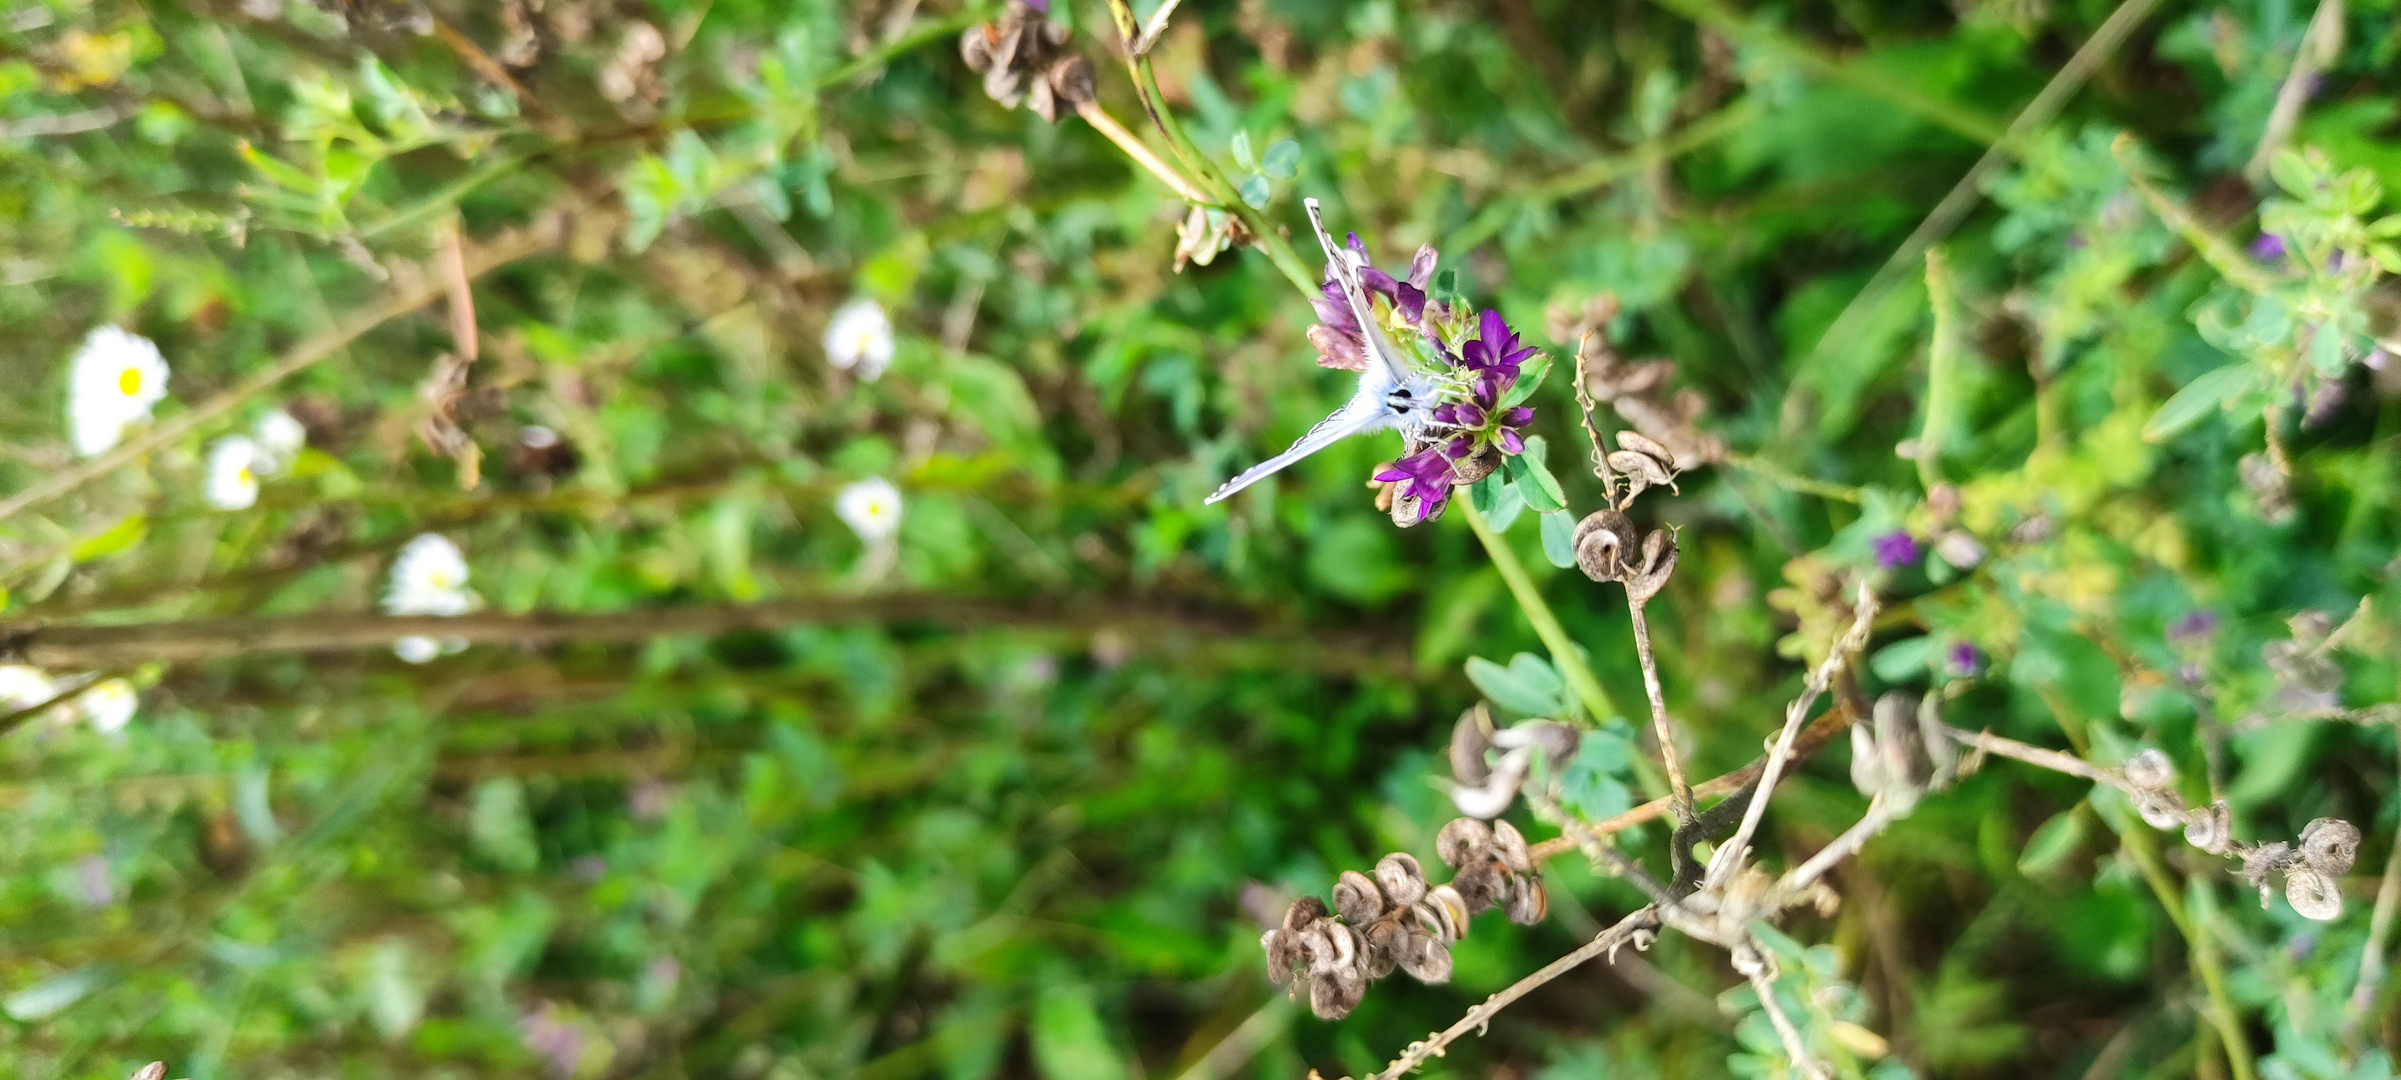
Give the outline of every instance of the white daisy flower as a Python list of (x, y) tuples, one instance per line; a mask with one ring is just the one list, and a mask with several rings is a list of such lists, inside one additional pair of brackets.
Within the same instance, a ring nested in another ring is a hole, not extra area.
[(428, 532), (411, 540), (394, 561), (383, 606), (388, 615), (459, 615), (471, 608), (473, 596), (466, 588), (469, 571), (460, 548), (446, 537)]
[(305, 427), (288, 413), (279, 408), (263, 414), (257, 421), (254, 428), (254, 439), (269, 464), (268, 473), (277, 473), (288, 467), (297, 454), (306, 444), (307, 433)]
[(121, 732), (130, 722), (138, 708), (138, 693), (128, 681), (120, 678), (103, 681), (80, 695), (75, 702), (76, 707), (97, 732), (111, 735)]
[(853, 483), (844, 489), (837, 498), (836, 513), (864, 540), (871, 544), (889, 541), (898, 531), (902, 511), (902, 499), (899, 490), (886, 479), (875, 477)]
[(241, 510), (254, 506), (260, 490), (259, 475), (265, 463), (260, 446), (247, 436), (233, 435), (219, 439), (209, 451), (204, 495), (211, 505), (222, 510)]
[(94, 457), (116, 446), (129, 423), (148, 419), (153, 406), (165, 396), (169, 370), (160, 352), (153, 342), (112, 325), (92, 329), (71, 360), (68, 387), (68, 410), (71, 439), (79, 456)]
[(874, 299), (858, 298), (844, 305), (835, 312), (825, 332), (824, 347), (829, 362), (836, 368), (853, 371), (863, 381), (875, 381), (892, 361), (895, 351), (893, 327), (883, 308)]
[[(476, 606), (477, 596), (466, 587), (469, 569), (459, 547), (444, 536), (428, 533), (412, 539), (395, 560), (382, 606), (388, 614), (454, 616), (465, 614)], [(465, 640), (450, 638), (407, 637), (395, 642), (395, 654), (408, 663), (424, 663), (439, 655), (461, 651), (467, 646)]]

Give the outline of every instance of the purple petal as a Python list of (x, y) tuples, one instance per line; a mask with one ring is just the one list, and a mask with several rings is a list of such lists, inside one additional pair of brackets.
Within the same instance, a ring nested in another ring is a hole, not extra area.
[(1477, 428), (1484, 426), (1487, 414), (1483, 408), (1471, 403), (1462, 403), (1456, 409), (1457, 423), (1464, 427)]
[(1407, 282), (1422, 293), (1429, 285), (1437, 263), (1437, 252), (1430, 244), (1419, 248), (1413, 257), (1407, 272)]
[(1488, 343), (1488, 348), (1498, 352), (1514, 346), (1514, 336), (1510, 331), (1500, 313), (1495, 309), (1486, 308), (1481, 312), (1479, 320), (1479, 337)]
[(1501, 414), (1500, 422), (1505, 425), (1513, 427), (1521, 427), (1530, 422), (1535, 412), (1532, 408), (1520, 406), (1512, 408)]
[(1506, 455), (1517, 455), (1522, 453), (1525, 445), (1522, 438), (1516, 430), (1504, 427), (1500, 430), (1497, 443)]
[(1421, 322), (1427, 296), (1415, 283), (1403, 282), (1397, 286), (1397, 307), (1408, 324), (1414, 327)]

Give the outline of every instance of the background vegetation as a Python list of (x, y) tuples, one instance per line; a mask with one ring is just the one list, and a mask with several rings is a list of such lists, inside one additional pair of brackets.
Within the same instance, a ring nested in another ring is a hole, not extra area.
[[(1947, 684), (1949, 721), (2117, 764), (2141, 746), (2165, 750), (2197, 804), (2221, 791), (2246, 842), (2340, 816), (2367, 834), (2338, 919), (2307, 921), (2089, 783), (1997, 760), (1923, 803), (1830, 878), (1841, 906), (1782, 923), (1844, 1075), (2389, 1077), (2396, 993), (2360, 969), (2392, 945), (2401, 415), (2390, 274), (2400, 30), (2388, 0), (1784, 1), (1191, 0), (1147, 55), (1180, 144), (1152, 125), (1100, 0), (1056, 0), (1047, 18), (1094, 68), (1097, 105), (1211, 197), (1185, 244), (1244, 215), (1298, 261), (1243, 247), (1176, 269), (1187, 203), (1085, 118), (1002, 105), (957, 50), (962, 30), (1015, 14), (946, 0), (193, 0), (13, 0), (0, 15), (0, 567), (8, 660), (43, 669), (52, 694), (15, 683), (0, 755), (0, 1072), (30, 1078), (122, 1077), (155, 1057), (191, 1078), (1298, 1076), (1366, 1072), (1643, 902), (1572, 851), (1549, 861), (1550, 918), (1531, 928), (1480, 920), (1445, 986), (1390, 979), (1341, 1023), (1318, 1021), (1267, 982), (1258, 936), (1291, 902), (1396, 849), (1435, 865), (1452, 718), (1482, 697), (1509, 714), (1571, 712), (1527, 613), (1464, 518), (1396, 530), (1362, 484), (1398, 440), (1356, 438), (1221, 506), (1201, 498), (1339, 403), (1351, 381), (1313, 364), (1305, 195), (1395, 268), (1421, 243), (1560, 365), (1531, 401), (1569, 507), (1598, 505), (1565, 363), (1585, 329), (1665, 382), (1616, 394), (1626, 424), (1723, 442), (1635, 516), (1680, 527), (1681, 569), (1648, 615), (1688, 774), (1709, 778), (1752, 760), (1869, 580), (1885, 604), (1851, 694)], [(1781, 1074), (1788, 1067), (1723, 951), (1674, 936), (1543, 986), (1427, 1071), (1559, 1079)], [(1660, 792), (1623, 592), (1556, 569), (1530, 511), (1503, 538), (1595, 672), (1621, 757), (1579, 780), (1570, 809), (1595, 820)], [(170, 372), (163, 397), (99, 456), (77, 455), (71, 357), (110, 324), (154, 340)], [(1770, 865), (1800, 862), (1865, 807), (1837, 747), (1779, 790), (1758, 845)], [(301, 422), (306, 449), (260, 458), (255, 506), (212, 502), (210, 449), (277, 410)], [(428, 532), (464, 552), (468, 590), (382, 616), (395, 555)], [(837, 367), (828, 320), (860, 298), (889, 313), (893, 352)], [(856, 481), (897, 486), (898, 534), (836, 504)], [(139, 711), (113, 727), (95, 679), (126, 679)], [(1664, 867), (1658, 826), (1625, 850)]]

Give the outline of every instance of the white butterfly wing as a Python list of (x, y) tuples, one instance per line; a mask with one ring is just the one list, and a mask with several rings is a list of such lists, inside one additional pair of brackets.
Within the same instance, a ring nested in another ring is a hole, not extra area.
[(1329, 272), (1338, 283), (1355, 318), (1363, 329), (1368, 357), (1372, 367), (1380, 367), (1393, 386), (1414, 386), (1410, 370), (1374, 318), (1356, 267), (1345, 250), (1336, 246), (1323, 223), (1318, 200), (1309, 198), (1304, 200), (1305, 207), (1329, 265)]
[(1360, 389), (1350, 400), (1312, 428), (1284, 452), (1243, 472), (1225, 483), (1204, 501), (1205, 505), (1219, 502), (1339, 440), (1354, 434), (1375, 430), (1393, 423), (1397, 418), (1384, 400), (1384, 389), (1373, 372), (1362, 377)]

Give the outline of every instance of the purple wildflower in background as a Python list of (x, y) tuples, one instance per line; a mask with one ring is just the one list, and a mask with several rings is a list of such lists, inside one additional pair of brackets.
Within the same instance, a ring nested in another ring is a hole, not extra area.
[(2284, 240), (2277, 234), (2263, 232), (2250, 243), (2248, 249), (2253, 258), (2263, 263), (2273, 264), (2282, 262), (2286, 258), (2287, 250)]
[(1983, 670), (1986, 658), (1975, 645), (1967, 642), (1956, 642), (1947, 650), (1946, 667), (1949, 674), (1956, 677), (1973, 677)]
[(116, 896), (107, 862), (101, 855), (90, 855), (76, 863), (76, 877), (80, 898), (87, 907), (97, 908), (106, 906), (114, 902)]
[(1879, 568), (1892, 569), (1917, 563), (1922, 556), (1922, 548), (1918, 541), (1906, 531), (1898, 530), (1879, 536), (1872, 541), (1872, 550)]
[(583, 1058), (584, 1048), (583, 1034), (577, 1026), (563, 1017), (553, 1003), (545, 1001), (520, 1020), (519, 1029), (522, 1044), (545, 1061), (554, 1076), (570, 1077), (576, 1074)]
[(2167, 628), (2167, 637), (2173, 643), (2188, 643), (2207, 636), (2215, 630), (2218, 620), (2214, 612), (2206, 608), (2193, 611), (2175, 621)]

